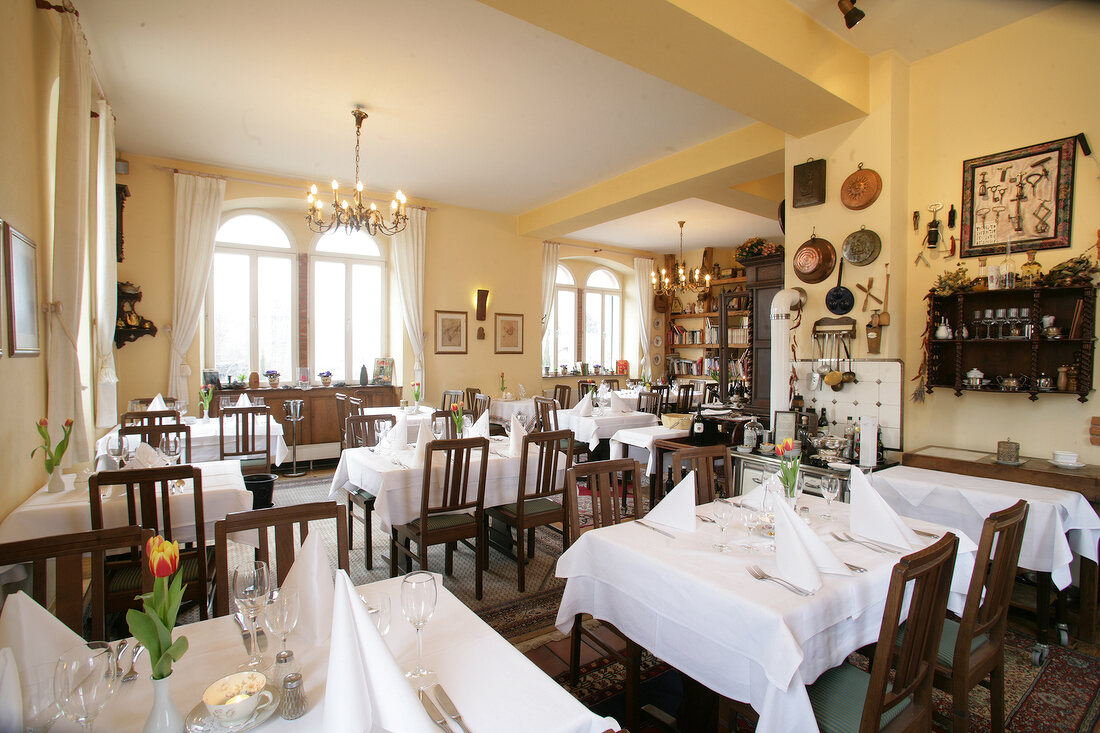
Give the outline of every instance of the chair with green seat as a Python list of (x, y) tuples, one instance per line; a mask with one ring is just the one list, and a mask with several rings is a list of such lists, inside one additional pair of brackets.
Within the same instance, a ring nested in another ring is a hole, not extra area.
[[(475, 596), (480, 601), (482, 597), (485, 537), (484, 497), (489, 441), (485, 438), (477, 438), (432, 441), (427, 444), (421, 491), (421, 508), (419, 517), (405, 524), (394, 525), (391, 530), (391, 577), (398, 575), (398, 554), (406, 558), (406, 570), (411, 570), (412, 559), (417, 560), (422, 571), (428, 569), (428, 546), (446, 543), (445, 574), (453, 574), (453, 553), (458, 541), (468, 545), (472, 539), (476, 569)], [(476, 452), (478, 475), (471, 481), (470, 470)], [(416, 554), (410, 547), (414, 542), (418, 545)]]
[[(209, 617), (213, 595), (213, 580), (211, 570), (213, 563), (213, 547), (207, 547), (206, 540), (201, 468), (185, 464), (156, 468), (98, 472), (89, 476), (89, 495), (92, 529), (97, 530), (105, 528), (101, 492), (111, 486), (116, 492), (120, 486), (125, 493), (128, 524), (150, 529), (168, 541), (178, 540), (181, 544), (179, 565), (186, 588), (183, 600), (198, 603), (202, 621)], [(132, 554), (118, 559), (112, 558), (105, 563), (108, 594), (108, 611), (120, 611), (141, 606), (134, 598), (142, 588), (142, 559)], [(192, 493), (193, 514), (188, 519), (186, 536), (182, 534), (183, 524), (173, 521), (171, 495), (182, 481), (190, 482), (183, 491)]]
[(221, 460), (240, 458), (242, 474), (256, 473), (269, 474), (271, 467), (271, 424), (269, 418), (269, 407), (265, 405), (258, 406), (225, 408), (219, 411), (219, 454)]
[[(932, 689), (934, 672), (958, 543), (957, 537), (949, 532), (933, 545), (901, 558), (893, 568), (878, 640), (870, 673), (846, 662), (823, 673), (806, 689), (821, 733), (870, 733), (877, 730), (886, 733), (914, 733), (932, 730)], [(906, 632), (899, 644), (898, 632), (907, 591), (911, 591)]]
[[(362, 509), (362, 521), (364, 525), (364, 549), (365, 565), (368, 570), (373, 570), (373, 546), (372, 515), (375, 505), (376, 497), (365, 490), (348, 484), (347, 489), (347, 530), (349, 541), (349, 547), (353, 547), (353, 522), (360, 517), (353, 510), (357, 506)], [(344, 432), (347, 448), (371, 447), (376, 445), (382, 431), (392, 427), (397, 423), (393, 414), (376, 414), (364, 415), (360, 414), (347, 416)]]
[[(528, 559), (534, 557), (534, 533), (537, 526), (560, 524), (562, 528), (562, 551), (567, 550), (570, 543), (564, 499), (564, 480), (559, 484), (557, 478), (559, 470), (567, 472), (572, 465), (571, 455), (572, 431), (560, 430), (532, 433), (524, 436), (519, 471), (516, 502), (486, 509), (486, 519), (495, 519), (516, 529), (516, 556), (518, 567), (518, 591), (525, 592), (525, 568)], [(533, 481), (527, 480), (531, 446), (537, 448)], [(564, 451), (559, 448), (563, 445), (567, 446)]]
[[(559, 430), (558, 413), (560, 406), (557, 401), (546, 397), (536, 396), (533, 400), (536, 413), (536, 430), (542, 432), (553, 432)], [(591, 451), (587, 445), (575, 442), (573, 430), (569, 430), (570, 436), (568, 443), (561, 441), (558, 449), (562, 451), (568, 450), (572, 462), (578, 462), (576, 457), (583, 456), (586, 461)]]
[(988, 516), (984, 522), (967, 597), (961, 620), (946, 619), (935, 669), (934, 686), (952, 695), (952, 720), (950, 726), (955, 733), (964, 733), (969, 730), (968, 707), (969, 691), (989, 677), (991, 717), (991, 731), (1004, 731), (1004, 639), (1008, 610), (1029, 507), (1024, 499), (1012, 506)]
[(571, 398), (572, 388), (568, 385), (559, 384), (554, 386), (553, 397), (563, 409), (568, 409), (571, 405)]

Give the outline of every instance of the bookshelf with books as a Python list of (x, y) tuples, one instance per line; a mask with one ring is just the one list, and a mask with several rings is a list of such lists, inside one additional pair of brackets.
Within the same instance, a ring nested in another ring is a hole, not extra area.
[[(721, 355), (724, 351), (729, 362), (730, 379), (743, 378), (747, 380), (751, 354), (746, 354), (751, 348), (752, 320), (751, 293), (744, 288), (745, 277), (736, 277), (712, 281), (710, 295), (697, 312), (674, 314), (670, 316), (664, 344), (668, 377), (672, 378), (682, 376), (705, 377), (720, 370)], [(722, 302), (727, 302), (725, 340), (720, 332), (722, 315), (719, 309)]]

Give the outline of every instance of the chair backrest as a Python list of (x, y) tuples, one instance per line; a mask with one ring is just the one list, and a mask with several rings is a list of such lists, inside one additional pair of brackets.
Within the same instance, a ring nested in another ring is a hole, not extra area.
[(365, 405), (364, 403), (364, 399), (359, 397), (349, 396), (347, 400), (348, 410), (348, 416), (361, 414)]
[(535, 410), (536, 424), (536, 430), (541, 432), (558, 430), (557, 409), (560, 406), (556, 400), (540, 396), (535, 396), (533, 400)]
[(662, 410), (662, 402), (657, 392), (649, 391), (642, 391), (638, 393), (638, 411), (653, 414), (660, 418)]
[[(564, 483), (559, 485), (556, 478), (560, 466), (567, 472), (572, 465), (572, 456), (573, 430), (558, 430), (532, 433), (525, 436), (523, 440), (523, 450), (520, 460), (516, 515), (522, 518), (525, 500), (562, 495), (565, 490)], [(537, 447), (536, 470), (534, 481), (528, 483), (527, 478), (531, 446)]]
[(489, 410), (491, 399), (489, 395), (479, 393), (474, 395), (472, 403), (472, 413), (471, 418), (475, 421), (481, 417), (481, 415)]
[[(337, 539), (337, 564), (340, 569), (349, 570), (349, 546), (346, 507), (335, 502), (316, 502), (283, 507), (276, 507), (230, 514), (215, 523), (215, 551), (216, 583), (214, 615), (221, 616), (230, 612), (230, 587), (232, 570), (229, 566), (228, 536), (233, 533), (254, 531), (257, 541), (255, 557), (273, 567), (280, 587), (295, 560), (294, 524), (299, 524), (299, 544), (304, 543), (308, 534), (310, 522), (335, 519)], [(274, 529), (275, 562), (271, 562), (269, 527)]]
[(554, 386), (553, 397), (563, 409), (570, 407), (572, 388), (568, 385), (559, 384)]
[(348, 403), (349, 395), (337, 392), (334, 395), (336, 402), (337, 417), (342, 449), (347, 447), (346, 436), (346, 420), (350, 413)]
[[(46, 609), (53, 600), (53, 614), (77, 634), (84, 636), (84, 554), (90, 554), (90, 583), (88, 589), (91, 599), (91, 626), (86, 641), (107, 640), (105, 619), (107, 591), (104, 568), (105, 555), (112, 550), (128, 550), (139, 557), (154, 531), (133, 525), (0, 544), (0, 565), (32, 564), (32, 598)], [(153, 577), (146, 562), (141, 562), (141, 588), (144, 593), (153, 589)], [(54, 571), (48, 574), (47, 561), (55, 559)], [(48, 577), (54, 580), (54, 594), (49, 594)]]
[[(632, 511), (628, 514), (625, 506), (624, 495), (629, 485), (638, 497), (644, 469), (638, 462), (627, 458), (610, 460), (585, 462), (572, 466), (566, 473), (566, 488), (565, 499), (570, 525), (570, 536), (574, 540), (580, 536), (582, 529), (597, 528), (617, 524), (626, 519), (639, 519), (640, 502), (634, 500)], [(591, 497), (591, 525), (582, 524), (579, 506), (579, 483), (584, 483)]]
[[(271, 432), (269, 418), (269, 406), (259, 406), (227, 408), (219, 412), (219, 444), (220, 458), (257, 458), (261, 456), (265, 462), (261, 469), (264, 474), (270, 472), (271, 456)], [(262, 426), (262, 430), (257, 430), (258, 426)]]
[(677, 483), (690, 471), (695, 471), (696, 503), (701, 504), (714, 502), (719, 484), (723, 488), (725, 497), (729, 496), (733, 486), (732, 460), (729, 455), (729, 447), (725, 445), (696, 447), (684, 447), (677, 450), (671, 456), (674, 478)]
[[(871, 668), (871, 674), (862, 714), (860, 732), (916, 730), (932, 730), (932, 690), (935, 664), (946, 612), (946, 607), (959, 539), (949, 531), (933, 545), (901, 558), (893, 568), (878, 642)], [(907, 589), (911, 592), (905, 629), (900, 648), (896, 643)], [(881, 716), (907, 700), (912, 700), (889, 724), (880, 728)]]
[(618, 378), (606, 378), (601, 380), (601, 384), (607, 387), (612, 390), (620, 390), (620, 382)]
[(720, 398), (720, 393), (719, 384), (715, 383), (707, 383), (704, 388), (704, 402), (718, 402)]
[(176, 410), (160, 410), (158, 411), (132, 411), (123, 413), (120, 417), (120, 425), (125, 426), (130, 426), (134, 425), (143, 426), (149, 426), (167, 424), (180, 424), (180, 413)]
[(966, 602), (960, 623), (954, 657), (953, 669), (964, 670), (968, 669), (972, 642), (978, 636), (987, 634), (989, 644), (998, 645), (1002, 643), (1029, 507), (1027, 501), (1021, 499), (1011, 507), (991, 514), (984, 521)]
[(430, 429), (437, 419), (443, 419), (445, 427), (445, 439), (452, 440), (456, 438), (457, 434), (453, 418), (451, 416), (451, 412), (448, 408), (447, 410), (438, 410), (433, 412), (430, 418), (430, 423), (426, 426), (422, 426)]
[(627, 378), (626, 383), (628, 389), (634, 389), (644, 387), (645, 380), (641, 379), (637, 379)]
[(462, 390), (444, 390), (442, 394), (441, 405), (441, 410), (449, 410), (452, 403), (462, 403), (464, 400), (464, 396)]
[(475, 405), (475, 399), (482, 391), (476, 387), (467, 387), (464, 391), (465, 406), (466, 405), (468, 409)]
[[(427, 445), (421, 497), (421, 526), (426, 528), (428, 515), (448, 513), (473, 509), (478, 513), (483, 510), (485, 482), (488, 460), (489, 441), (485, 438), (475, 438), (430, 441)], [(479, 452), (478, 475), (473, 483), (470, 479), (470, 468), (475, 452)], [(441, 472), (436, 470), (437, 466), (442, 468)]]
[(584, 398), (584, 397), (589, 391), (593, 391), (596, 387), (596, 383), (591, 380), (583, 380), (578, 382), (578, 401)]
[(369, 447), (377, 445), (380, 435), (387, 427), (392, 428), (396, 423), (396, 417), (391, 414), (362, 414), (358, 415), (349, 415), (346, 419), (346, 448)]
[(677, 390), (677, 396), (675, 406), (676, 411), (680, 413), (686, 413), (691, 411), (693, 404), (693, 400), (695, 387), (694, 383), (689, 382), (679, 384)]
[(138, 435), (140, 441), (145, 443), (154, 448), (160, 448), (165, 436), (174, 435), (179, 438), (181, 449), (181, 462), (186, 463), (192, 463), (191, 425), (168, 424), (130, 425), (122, 424), (118, 432), (119, 438), (125, 445), (126, 437), (130, 435)]

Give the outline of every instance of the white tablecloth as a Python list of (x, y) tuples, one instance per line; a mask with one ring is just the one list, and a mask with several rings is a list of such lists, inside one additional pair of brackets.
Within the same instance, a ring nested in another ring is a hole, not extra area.
[(871, 475), (872, 484), (892, 507), (901, 515), (937, 522), (958, 529), (976, 542), (980, 539), (983, 522), (989, 514), (1009, 507), (1021, 499), (1027, 500), (1029, 509), (1018, 566), (1032, 570), (1052, 573), (1052, 578), (1060, 589), (1071, 583), (1070, 566), (1075, 552), (1096, 562), (1100, 525), (1100, 518), (1084, 496), (1076, 492), (1014, 482), (963, 475), (906, 466), (896, 466)]
[[(637, 410), (639, 406), (639, 390), (620, 390), (615, 393), (628, 404), (632, 409)], [(694, 391), (692, 401), (693, 405), (697, 406), (701, 404), (703, 396), (703, 391), (698, 389)], [(673, 388), (669, 390), (668, 399), (675, 402), (677, 395), (677, 390)]]
[[(436, 611), (423, 630), (424, 665), (436, 673), (470, 729), (482, 733), (525, 731), (553, 733), (595, 733), (618, 728), (614, 720), (598, 718), (500, 636), (440, 584)], [(205, 687), (247, 660), (239, 629), (230, 615), (179, 627), (190, 643), (188, 653), (174, 666), (170, 687), (173, 701), (185, 717), (199, 703)], [(318, 731), (322, 726), (329, 646), (308, 646), (296, 643), (292, 634), (289, 646), (300, 665), (310, 709), (302, 718), (288, 721), (275, 714), (260, 727), (264, 732)], [(94, 723), (97, 731), (141, 731), (153, 698), (147, 653), (138, 660), (139, 679), (121, 686)], [(360, 591), (388, 594), (391, 600), (391, 628), (385, 639), (401, 668), (412, 668), (416, 654), (415, 631), (401, 616), (400, 577), (359, 587)], [(63, 718), (52, 729), (58, 733), (71, 733), (80, 729)], [(270, 662), (275, 642), (269, 641), (267, 657)]]
[(419, 428), (429, 422), (432, 414), (437, 408), (422, 403), (418, 409), (412, 406), (404, 409), (397, 407), (382, 407), (364, 408), (360, 410), (360, 414), (369, 415), (376, 415), (389, 414), (397, 418), (404, 412), (407, 426), (407, 442), (413, 443), (417, 440)]
[[(68, 474), (64, 477), (66, 491), (48, 494), (44, 487), (33, 494), (6, 517), (0, 525), (0, 542), (9, 542), (91, 530), (90, 502), (87, 488), (79, 490), (74, 489), (75, 474)], [(228, 460), (196, 464), (203, 473), (203, 505), (207, 540), (213, 541), (214, 523), (232, 512), (252, 510), (252, 495), (245, 487), (238, 460)], [(173, 538), (179, 541), (191, 541), (195, 538), (193, 493), (188, 482), (187, 487), (170, 498), (171, 515), (176, 532)], [(105, 527), (124, 526), (128, 523), (125, 493), (120, 487), (114, 490), (111, 497), (102, 503)]]
[(658, 424), (656, 415), (634, 411), (625, 413), (613, 413), (608, 411), (603, 414), (586, 417), (581, 417), (569, 410), (558, 409), (557, 416), (559, 429), (570, 429), (574, 431), (576, 441), (583, 444), (587, 443), (591, 449), (595, 449), (601, 439), (609, 439), (621, 429), (654, 426)]
[[(558, 559), (557, 576), (569, 578), (557, 618), (558, 630), (569, 632), (576, 613), (589, 613), (613, 624), (623, 633), (661, 659), (720, 694), (750, 703), (760, 716), (757, 732), (815, 731), (817, 727), (805, 687), (826, 670), (843, 662), (848, 654), (878, 638), (892, 567), (900, 555), (876, 553), (852, 543), (839, 543), (827, 534), (833, 529), (846, 529), (848, 506), (834, 502), (830, 511), (841, 519), (827, 522), (816, 517), (825, 510), (825, 500), (804, 495), (799, 502), (812, 508), (813, 527), (840, 560), (863, 566), (868, 572), (851, 576), (822, 575), (824, 585), (813, 597), (800, 597), (772, 583), (754, 581), (745, 568), (753, 563), (774, 574), (777, 568), (774, 551), (747, 552), (737, 548), (745, 529), (733, 525), (727, 532), (734, 552), (720, 553), (713, 549), (718, 529), (709, 523), (692, 533), (673, 531), (677, 538), (671, 540), (633, 522), (586, 532)], [(961, 536), (949, 607), (961, 611), (973, 566), (975, 544)], [(943, 533), (945, 528), (916, 520), (906, 520), (911, 526)]]
[[(185, 424), (189, 424), (191, 429), (192, 463), (215, 461), (220, 459), (219, 444), (219, 421), (215, 418), (207, 418), (205, 422), (197, 419), (192, 423), (189, 418), (184, 418)], [(272, 458), (274, 465), (279, 466), (287, 457), (289, 452), (283, 436), (283, 428), (278, 422), (269, 417), (269, 422), (272, 438)], [(95, 446), (95, 453), (97, 458), (108, 454), (108, 441), (117, 442), (118, 426), (115, 426), (111, 431), (97, 440)], [(132, 450), (139, 444), (138, 436), (127, 436), (127, 446)], [(235, 423), (235, 419), (226, 421), (227, 432), (231, 431), (231, 426)], [(231, 449), (233, 438), (227, 436), (226, 447)]]
[(489, 413), (491, 421), (501, 424), (507, 423), (515, 413), (521, 412), (533, 417), (535, 413), (534, 400), (529, 398), (523, 399), (506, 400), (495, 398), (490, 403)]
[[(414, 452), (410, 449), (394, 452), (362, 448), (343, 450), (330, 489), (330, 498), (340, 501), (344, 500), (343, 492), (352, 487), (364, 490), (376, 497), (375, 512), (386, 526), (405, 524), (420, 516), (423, 474), (423, 468), (410, 468)], [(520, 458), (500, 455), (508, 448), (507, 438), (493, 438), (491, 442), (485, 489), (485, 508), (514, 502), (517, 498)], [(532, 485), (537, 476), (537, 449), (532, 447), (529, 454), (527, 475), (528, 485)], [(471, 461), (470, 472), (471, 481), (475, 482), (480, 468), (480, 453), (475, 453), (475, 459)], [(438, 463), (434, 467), (433, 486), (437, 491), (444, 467)], [(564, 461), (560, 461), (557, 478), (558, 486), (564, 482)]]
[(658, 472), (655, 462), (654, 442), (658, 440), (665, 440), (687, 436), (689, 431), (682, 429), (672, 429), (658, 425), (649, 427), (620, 429), (610, 437), (610, 455), (611, 459), (622, 458), (628, 455), (646, 464), (646, 472), (649, 476)]

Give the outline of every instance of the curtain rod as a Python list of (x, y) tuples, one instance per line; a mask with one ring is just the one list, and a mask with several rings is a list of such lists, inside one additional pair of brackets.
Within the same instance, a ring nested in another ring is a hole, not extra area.
[(570, 247), (582, 250), (590, 250), (594, 253), (609, 252), (634, 257), (643, 257), (635, 252), (626, 251), (608, 247), (593, 247), (582, 245), (551, 240), (543, 240), (543, 243), (557, 244), (560, 246)]

